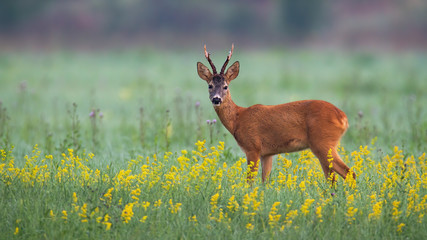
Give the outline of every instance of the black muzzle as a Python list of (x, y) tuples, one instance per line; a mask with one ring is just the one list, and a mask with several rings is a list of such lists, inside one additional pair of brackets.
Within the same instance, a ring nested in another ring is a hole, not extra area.
[(221, 103), (222, 102), (221, 98), (216, 97), (212, 99), (212, 103), (216, 105)]

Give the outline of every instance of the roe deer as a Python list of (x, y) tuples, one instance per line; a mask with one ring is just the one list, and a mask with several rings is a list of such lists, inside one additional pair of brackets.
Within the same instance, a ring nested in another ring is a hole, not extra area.
[[(219, 75), (204, 45), (205, 55), (212, 69), (213, 73), (204, 65), (200, 62), (196, 63), (199, 77), (207, 82), (209, 89), (209, 97), (219, 118), (224, 126), (233, 136), (246, 155), (249, 168), (247, 179), (250, 183), (253, 179), (254, 174), (258, 169), (258, 162), (261, 158), (262, 172), (262, 182), (266, 180), (272, 170), (272, 158), (275, 154), (300, 151), (309, 147), (319, 160), (326, 178), (334, 171), (345, 179), (350, 170), (340, 157), (337, 151), (337, 145), (349, 126), (347, 117), (345, 113), (330, 103), (319, 100), (305, 100), (276, 105), (254, 105), (247, 108), (238, 106), (233, 102), (229, 88), (229, 83), (239, 75), (239, 61), (235, 62), (224, 72), (234, 49), (233, 44)], [(333, 159), (331, 168), (328, 159), (328, 151)]]

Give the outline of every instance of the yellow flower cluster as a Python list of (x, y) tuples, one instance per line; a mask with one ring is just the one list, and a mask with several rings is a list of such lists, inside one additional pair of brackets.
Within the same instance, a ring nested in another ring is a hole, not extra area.
[(181, 209), (182, 204), (180, 203), (173, 204), (173, 200), (171, 198), (169, 201), (170, 207), (169, 209), (172, 214), (174, 214), (178, 213)]
[[(84, 152), (78, 157), (71, 148), (58, 159), (50, 155), (42, 156), (37, 144), (30, 155), (24, 157), (22, 163), (18, 166), (12, 150), (0, 149), (0, 180), (7, 186), (17, 185), (32, 188), (39, 188), (59, 184), (74, 184), (73, 190), (68, 193), (68, 207), (50, 209), (47, 215), (51, 221), (59, 221), (63, 223), (96, 224), (106, 230), (114, 229), (116, 224), (148, 224), (159, 220), (159, 215), (174, 218), (182, 217), (196, 227), (204, 224), (208, 229), (219, 223), (229, 229), (232, 223), (242, 224), (247, 232), (265, 228), (262, 224), (266, 223), (271, 231), (294, 229), (313, 222), (320, 224), (340, 217), (350, 225), (365, 221), (374, 223), (391, 216), (395, 231), (401, 233), (410, 226), (408, 219), (414, 219), (417, 224), (424, 223), (427, 209), (427, 158), (424, 152), (419, 157), (405, 155), (401, 149), (394, 147), (391, 154), (380, 158), (374, 156), (375, 145), (362, 146), (349, 154), (341, 145), (338, 149), (344, 161), (348, 162), (357, 176), (357, 180), (353, 179), (351, 173), (345, 181), (340, 180), (332, 186), (324, 179), (323, 172), (315, 156), (309, 151), (303, 151), (297, 154), (285, 154), (277, 156), (276, 165), (268, 182), (262, 186), (258, 176), (252, 186), (246, 182), (246, 158), (231, 159), (226, 158), (224, 152), (225, 146), (222, 141), (216, 146), (207, 148), (204, 141), (198, 141), (193, 151), (184, 150), (174, 153), (167, 152), (163, 156), (139, 157), (129, 160), (127, 168), (114, 171), (108, 168), (101, 170), (90, 167), (91, 160), (96, 157), (92, 154)], [(202, 195), (207, 207), (207, 216), (197, 215), (189, 209), (193, 201), (183, 201), (191, 198), (197, 194)], [(102, 186), (95, 200), (87, 201), (88, 197), (78, 193), (81, 188), (94, 188)], [(18, 227), (13, 232), (19, 234), (23, 229)], [(274, 196), (290, 196), (285, 200)], [(156, 193), (153, 198), (149, 193)]]
[(132, 218), (134, 214), (133, 209), (133, 207), (135, 203), (128, 203), (123, 210), (121, 216), (124, 224), (125, 223), (129, 223), (129, 222)]
[(278, 206), (282, 203), (278, 202), (273, 203), (273, 204), (269, 213), (269, 224), (271, 228), (272, 228), (276, 227), (281, 217), (281, 216), (278, 212), (277, 206)]

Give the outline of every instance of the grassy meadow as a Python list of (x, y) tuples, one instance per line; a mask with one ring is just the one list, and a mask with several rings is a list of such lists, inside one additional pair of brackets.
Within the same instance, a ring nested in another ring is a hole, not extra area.
[[(305, 99), (322, 99), (335, 104), (348, 115), (350, 126), (339, 147), (341, 156), (357, 175), (357, 179), (338, 180), (335, 187), (325, 180), (319, 163), (310, 151), (280, 155), (275, 158), (270, 179), (265, 185), (259, 179), (250, 187), (246, 182), (246, 157), (220, 122), (209, 102), (207, 84), (197, 76), (196, 61), (206, 63), (200, 46), (200, 51), (180, 51), (140, 49), (89, 52), (81, 51), (4, 51), (0, 53), (0, 190), (0, 239), (269, 239), (274, 238), (297, 239), (427, 239), (427, 107), (427, 56), (422, 53), (348, 53), (276, 49), (265, 51), (236, 48), (232, 60), (241, 61), (240, 75), (229, 88), (237, 105), (248, 106), (259, 103), (270, 105)], [(212, 49), (215, 65), (222, 65), (227, 53)]]

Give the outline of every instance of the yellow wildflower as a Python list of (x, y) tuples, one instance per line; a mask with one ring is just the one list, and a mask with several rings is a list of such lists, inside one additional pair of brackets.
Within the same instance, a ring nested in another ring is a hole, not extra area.
[(330, 149), (328, 150), (327, 159), (330, 164), (329, 163), (329, 168), (332, 169), (333, 167), (333, 162), (332, 149)]
[(131, 198), (137, 201), (139, 201), (139, 198), (136, 196), (139, 196), (141, 194), (141, 190), (138, 188), (136, 189), (132, 191), (131, 191), (130, 195), (131, 193)]
[(400, 204), (400, 201), (393, 201), (392, 203), (393, 207), (392, 212), (392, 216), (393, 220), (398, 221), (399, 218), (402, 212), (403, 211), (398, 211), (398, 208)]
[(397, 232), (400, 232), (398, 233), (402, 232), (402, 228), (407, 225), (403, 223), (402, 223), (398, 225), (397, 228)]
[(382, 209), (383, 201), (380, 201), (376, 203), (373, 206), (373, 212), (368, 215), (368, 218), (371, 219), (379, 219), (380, 216), (382, 212)]
[(147, 216), (143, 216), (140, 220), (140, 222), (145, 223), (147, 219)]
[(301, 209), (300, 209), (303, 214), (306, 215), (309, 213), (309, 210), (308, 210), (311, 205), (315, 200), (313, 199), (306, 199), (304, 203), (301, 207)]
[(351, 225), (351, 222), (355, 220), (355, 219), (354, 215), (358, 212), (358, 208), (350, 207), (349, 207), (346, 214), (347, 218), (347, 220)]
[(128, 223), (131, 219), (133, 216), (134, 215), (133, 210), (134, 203), (128, 203), (123, 210), (121, 215), (123, 222), (124, 223)]
[(204, 145), (206, 142), (206, 140), (202, 141), (199, 141), (196, 143), (195, 144), (197, 147), (198, 152), (201, 153), (207, 150), (206, 149), (204, 146)]
[(182, 203), (179, 203), (173, 204), (173, 200), (171, 198), (169, 201), (170, 206), (169, 209), (170, 210), (172, 214), (176, 214), (177, 212), (181, 210)]
[(76, 203), (77, 203), (78, 199), (76, 193), (77, 192), (73, 192), (73, 202)]
[(219, 193), (215, 193), (217, 194), (214, 194), (211, 198), (210, 204), (212, 205), (212, 213), (217, 207), (218, 200), (219, 196)]
[(198, 223), (196, 215), (192, 215), (194, 216), (188, 218), (189, 220), (189, 222), (193, 222), (193, 224), (197, 225)]
[(145, 212), (150, 205), (150, 202), (147, 202), (145, 201), (141, 203), (141, 206), (144, 208)]
[(114, 186), (113, 188), (108, 189), (106, 193), (105, 193), (103, 197), (105, 197), (100, 199), (101, 200), (105, 201), (109, 204), (111, 204), (112, 198), (112, 191), (114, 190)]
[(217, 146), (219, 150), (224, 150), (224, 142), (220, 141), (219, 142), (220, 145)]
[(246, 226), (246, 229), (251, 230), (255, 229), (254, 228), (254, 225), (252, 223), (248, 223)]
[(356, 181), (353, 176), (353, 171), (351, 168), (350, 170), (346, 177), (344, 181), (349, 187), (353, 189), (356, 188)]
[(305, 183), (304, 181), (301, 181), (300, 185), (299, 183), (299, 187), (303, 193), (304, 191), (305, 193), (306, 188)]
[(81, 210), (81, 213), (79, 213), (79, 216), (83, 218), (87, 218), (87, 205), (88, 204), (84, 203), (80, 210)]
[(154, 206), (155, 207), (160, 207), (162, 204), (162, 202), (160, 198), (159, 200), (155, 201)]
[(352, 194), (348, 196), (347, 199), (347, 205), (349, 206), (353, 204), (354, 200), (354, 195)]
[(141, 194), (141, 190), (138, 188), (136, 189), (132, 191), (131, 190), (131, 195), (134, 195), (139, 196)]
[(376, 200), (376, 196), (377, 198), (376, 193), (373, 193), (373, 194), (369, 196), (371, 200), (371, 203), (374, 203)]
[(68, 215), (67, 212), (68, 211), (63, 210), (62, 213), (63, 216), (61, 218), (65, 220), (67, 220)]
[(108, 222), (103, 222), (103, 223), (106, 227), (106, 231), (110, 230), (112, 223)]
[(239, 209), (239, 205), (237, 201), (235, 200), (235, 196), (233, 196), (235, 195), (231, 196), (228, 202), (227, 208), (231, 211), (229, 212), (234, 212), (238, 210)]
[(315, 209), (315, 213), (320, 222), (323, 222), (322, 217), (323, 217), (322, 212), (322, 207), (321, 205), (319, 206)]
[(110, 217), (107, 213), (104, 217), (104, 221), (101, 223), (106, 226), (106, 231), (110, 230), (112, 223), (109, 222)]
[(281, 215), (276, 213), (278, 212), (278, 209), (276, 207), (281, 204), (279, 203), (281, 202), (277, 202), (273, 203), (272, 207), (269, 213), (269, 224), (271, 228), (275, 227), (280, 219)]
[(53, 210), (50, 210), (49, 215), (52, 219), (53, 218), (55, 217), (54, 211), (53, 213)]
[(288, 226), (292, 225), (293, 221), (293, 219), (295, 219), (298, 215), (298, 210), (292, 210), (288, 212), (285, 217), (285, 221), (284, 222), (286, 226)]
[(368, 151), (368, 146), (360, 146), (359, 149), (360, 149), (360, 153), (364, 155), (369, 155), (370, 153), (369, 149)]

